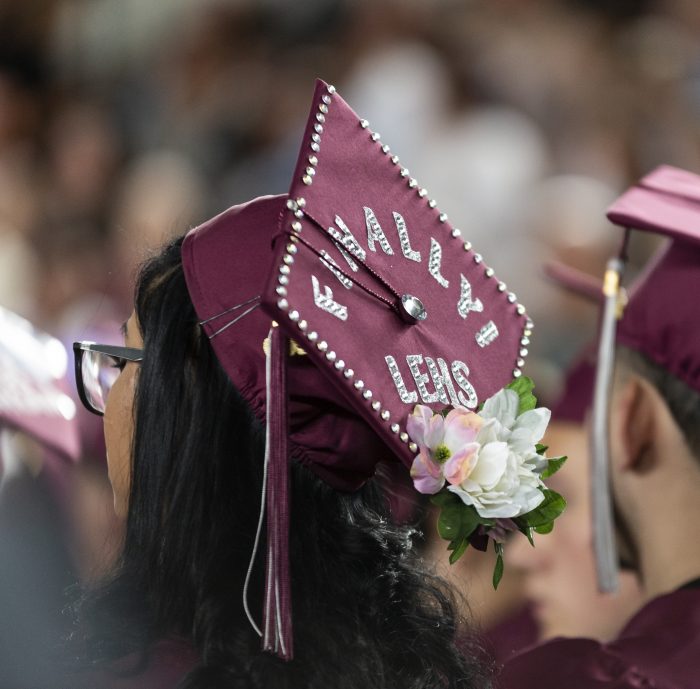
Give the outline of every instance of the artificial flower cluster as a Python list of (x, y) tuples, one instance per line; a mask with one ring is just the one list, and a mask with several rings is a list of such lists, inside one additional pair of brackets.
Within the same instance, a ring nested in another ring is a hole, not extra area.
[(410, 470), (414, 485), (419, 492), (433, 495), (432, 501), (442, 509), (437, 523), (440, 535), (450, 541), (450, 562), (455, 562), (470, 544), (484, 551), (491, 539), (498, 554), (492, 583), (497, 587), (503, 572), (503, 544), (508, 531), (521, 531), (532, 542), (532, 531), (547, 533), (552, 530), (554, 521), (564, 509), (565, 501), (560, 495), (546, 487), (543, 481), (561, 467), (567, 457), (546, 458), (546, 446), (540, 444), (550, 418), (550, 410), (536, 407), (532, 380), (524, 377), (515, 380), (486, 401), (477, 413), (462, 407), (448, 408), (437, 414), (424, 405), (417, 405), (407, 421), (407, 431), (420, 450)]

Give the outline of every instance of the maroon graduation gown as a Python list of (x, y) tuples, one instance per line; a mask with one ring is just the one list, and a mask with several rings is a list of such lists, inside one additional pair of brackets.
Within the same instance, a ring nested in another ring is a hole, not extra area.
[(658, 597), (646, 605), (631, 619), (615, 641), (605, 644), (586, 639), (556, 639), (515, 656), (505, 667), (497, 685), (501, 689), (666, 689), (698, 689), (700, 685), (700, 588), (686, 588)]

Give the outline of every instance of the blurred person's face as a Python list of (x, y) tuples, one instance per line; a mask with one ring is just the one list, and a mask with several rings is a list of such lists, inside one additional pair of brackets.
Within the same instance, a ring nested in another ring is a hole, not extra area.
[[(134, 427), (133, 408), (136, 383), (139, 367), (139, 363), (127, 362), (111, 388), (106, 403), (104, 417), (104, 429), (109, 477), (113, 489), (115, 510), (118, 516), (126, 517), (130, 484), (132, 440)], [(143, 341), (134, 312), (126, 322), (125, 346), (139, 349), (143, 348)]]
[(542, 537), (534, 536), (536, 545), (533, 549), (526, 539), (515, 539), (508, 547), (507, 562), (523, 572), (525, 593), (532, 604), (542, 639), (558, 636), (582, 636), (605, 641), (614, 638), (624, 624), (643, 602), (635, 576), (628, 572), (621, 572), (620, 589), (616, 595), (598, 594), (592, 542), (591, 515), (589, 497), (589, 467), (586, 428), (572, 423), (552, 422), (544, 441), (549, 447), (548, 456), (567, 454), (569, 459), (563, 468), (548, 481), (548, 485), (566, 498), (567, 506), (551, 533)]

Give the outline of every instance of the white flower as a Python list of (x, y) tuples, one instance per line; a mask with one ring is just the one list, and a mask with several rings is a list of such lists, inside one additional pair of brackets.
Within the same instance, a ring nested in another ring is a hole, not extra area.
[(479, 414), (485, 421), (474, 440), (479, 449), (468, 476), (457, 485), (449, 485), (447, 489), (458, 495), (465, 504), (474, 506), (479, 515), (485, 518), (513, 518), (523, 515), (537, 507), (544, 498), (540, 476), (547, 463), (536, 453), (536, 445), (544, 434), (551, 414), (548, 409), (540, 408), (527, 411), (518, 416), (519, 398), (517, 393), (511, 390), (503, 389), (487, 400)]

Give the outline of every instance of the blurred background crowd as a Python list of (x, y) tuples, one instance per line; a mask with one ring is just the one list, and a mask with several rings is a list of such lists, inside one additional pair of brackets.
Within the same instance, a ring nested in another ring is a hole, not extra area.
[[(545, 398), (556, 398), (562, 372), (595, 330), (596, 312), (591, 304), (548, 283), (541, 275), (544, 262), (557, 259), (599, 277), (618, 237), (605, 220), (605, 208), (630, 183), (661, 162), (700, 171), (700, 4), (695, 0), (121, 0), (5, 0), (0, 3), (0, 304), (26, 317), (67, 344), (80, 338), (119, 343), (119, 325), (131, 312), (131, 287), (138, 264), (153, 248), (226, 207), (257, 195), (287, 191), (316, 76), (328, 81), (380, 135), (497, 272), (504, 275), (537, 324), (527, 366)], [(95, 578), (107, 561), (111, 538), (118, 538), (104, 462), (100, 420), (78, 409), (85, 458), (61, 487), (64, 518), (70, 525), (70, 564), (82, 579)], [(638, 241), (632, 261), (641, 264), (653, 247)]]

